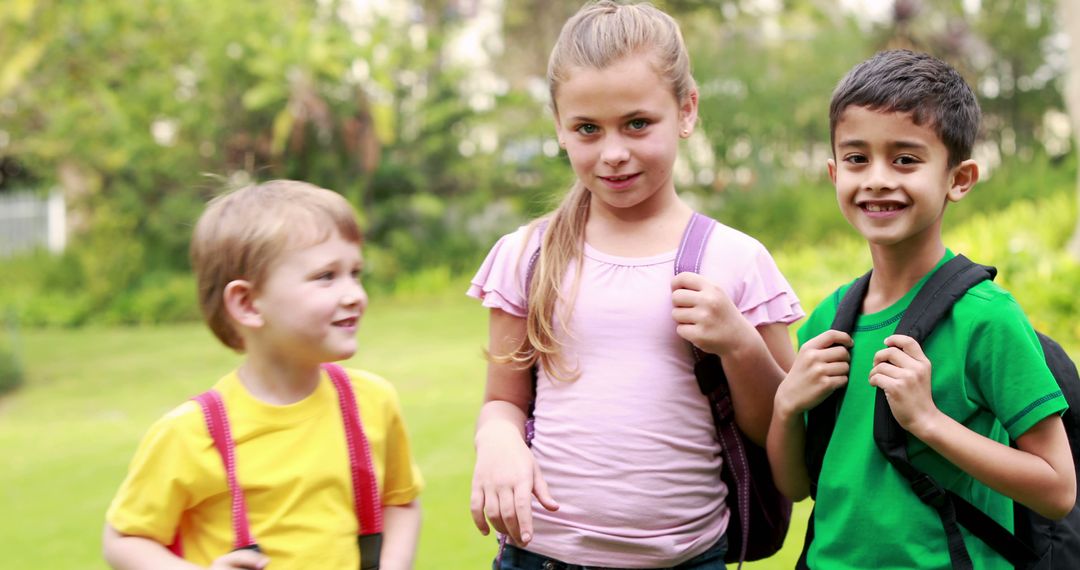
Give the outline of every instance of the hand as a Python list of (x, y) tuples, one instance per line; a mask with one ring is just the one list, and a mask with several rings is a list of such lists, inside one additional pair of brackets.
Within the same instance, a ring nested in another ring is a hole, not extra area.
[(778, 388), (775, 401), (777, 409), (792, 414), (800, 414), (818, 405), (839, 387), (846, 385), (850, 368), (850, 348), (854, 343), (847, 333), (835, 330), (827, 330), (802, 345), (789, 372)]
[(243, 549), (231, 552), (214, 560), (209, 569), (212, 570), (262, 570), (268, 567), (270, 560), (265, 554), (248, 549)]
[(673, 309), (672, 315), (677, 324), (676, 329), (677, 334), (703, 351), (723, 356), (743, 342), (748, 331), (754, 332), (753, 328), (743, 317), (723, 289), (700, 275), (688, 272), (683, 272), (675, 276), (671, 282)]
[(517, 546), (525, 546), (532, 538), (532, 496), (536, 497), (542, 506), (550, 511), (555, 511), (560, 507), (552, 497), (530, 450), (516, 433), (510, 434), (488, 430), (489, 433), (477, 433), (477, 459), (472, 485), (470, 508), (474, 522), (483, 535), (488, 535), (489, 529), (488, 520), (498, 533), (508, 535)]
[(939, 411), (933, 401), (931, 387), (931, 378), (932, 366), (919, 344), (913, 338), (903, 335), (893, 335), (885, 339), (886, 348), (875, 353), (874, 365), (870, 372), (868, 383), (883, 390), (894, 416), (902, 427), (916, 435), (916, 429), (934, 417)]

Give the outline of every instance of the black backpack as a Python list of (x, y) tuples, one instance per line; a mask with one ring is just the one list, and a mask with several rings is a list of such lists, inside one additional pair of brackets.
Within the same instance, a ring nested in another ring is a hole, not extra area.
[[(892, 415), (883, 391), (877, 390), (874, 415), (874, 439), (877, 446), (891, 463), (908, 481), (919, 498), (939, 514), (947, 537), (953, 569), (972, 569), (972, 563), (958, 525), (962, 525), (1019, 569), (1041, 570), (1048, 569), (1075, 570), (1080, 568), (1080, 506), (1076, 506), (1060, 521), (1049, 520), (1014, 501), (1014, 535), (969, 502), (943, 487), (910, 463), (907, 454), (907, 434)], [(996, 276), (996, 268), (976, 264), (958, 254), (934, 273), (912, 301), (897, 327), (896, 334), (905, 334), (923, 344), (943, 317), (949, 313), (955, 303), (973, 286)], [(1080, 465), (1080, 378), (1075, 365), (1057, 342), (1037, 332), (1049, 368), (1064, 394), (1069, 407), (1063, 418), (1075, 465)], [(806, 433), (806, 463), (811, 482), (811, 496), (816, 498), (818, 478), (844, 393), (842, 387), (808, 413)], [(869, 271), (853, 284), (840, 302), (832, 325), (833, 329), (849, 333), (853, 331), (870, 279)], [(813, 515), (812, 511), (799, 568), (806, 568), (806, 554), (813, 539)]]

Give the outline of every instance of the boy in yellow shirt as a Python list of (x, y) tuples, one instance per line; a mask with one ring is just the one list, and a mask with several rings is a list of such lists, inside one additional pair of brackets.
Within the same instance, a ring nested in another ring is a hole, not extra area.
[[(211, 201), (194, 230), (191, 251), (201, 307), (209, 327), (225, 345), (247, 355), (239, 368), (220, 379), (211, 391), (176, 408), (155, 423), (141, 442), (126, 477), (106, 516), (103, 554), (113, 569), (202, 568), (226, 569), (297, 568), (344, 569), (380, 567), (386, 570), (411, 568), (420, 526), (419, 493), (423, 482), (411, 454), (395, 391), (389, 383), (371, 373), (322, 364), (350, 358), (356, 351), (356, 330), (368, 301), (359, 279), (361, 236), (352, 207), (337, 193), (300, 182), (272, 181), (225, 194)], [(215, 425), (211, 411), (223, 403), (226, 425)]]

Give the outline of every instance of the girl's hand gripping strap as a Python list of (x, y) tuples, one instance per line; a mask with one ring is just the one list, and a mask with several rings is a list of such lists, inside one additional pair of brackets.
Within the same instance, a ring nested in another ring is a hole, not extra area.
[(361, 561), (361, 570), (378, 570), (382, 541), (382, 504), (371, 456), (369, 443), (364, 433), (355, 396), (348, 376), (338, 364), (326, 363), (321, 366), (328, 374), (337, 392), (345, 429), (348, 447), (353, 487), (354, 504), (359, 526), (358, 543)]
[(259, 551), (259, 547), (250, 532), (245, 496), (243, 490), (238, 483), (236, 472), (235, 447), (222, 398), (216, 390), (209, 390), (193, 398), (200, 406), (214, 445), (223, 461), (227, 484), (232, 503), (231, 514), (234, 539), (233, 550), (248, 549)]

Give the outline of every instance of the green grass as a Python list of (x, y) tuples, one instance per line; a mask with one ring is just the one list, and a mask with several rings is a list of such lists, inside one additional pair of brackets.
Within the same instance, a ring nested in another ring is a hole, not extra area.
[[(7, 461), (0, 473), (0, 536), (6, 546), (4, 568), (105, 568), (99, 553), (104, 512), (124, 473), (139, 438), (152, 421), (188, 397), (203, 390), (239, 361), (238, 357), (220, 346), (204, 327), (194, 324), (139, 328), (96, 328), (23, 331), (22, 340), (28, 376), (25, 388), (0, 400), (0, 447)], [(374, 302), (360, 330), (360, 353), (350, 362), (388, 377), (397, 387), (427, 486), (422, 496), (424, 519), (417, 568), (466, 569), (489, 567), (495, 540), (477, 533), (467, 510), (473, 456), (472, 428), (482, 395), (485, 365), (480, 352), (486, 338), (486, 312), (474, 301), (457, 295), (417, 301)], [(749, 568), (790, 568), (799, 552), (804, 526), (803, 504), (783, 556)]]

